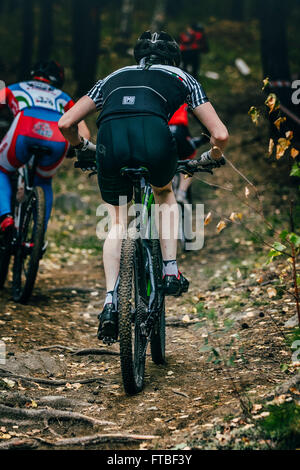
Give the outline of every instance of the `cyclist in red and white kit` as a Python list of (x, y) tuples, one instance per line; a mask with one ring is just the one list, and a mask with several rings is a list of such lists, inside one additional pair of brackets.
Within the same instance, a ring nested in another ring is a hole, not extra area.
[[(34, 184), (43, 188), (45, 194), (46, 210), (46, 227), (50, 216), (53, 201), (52, 178), (63, 160), (69, 148), (69, 143), (60, 132), (57, 123), (63, 113), (67, 111), (75, 104), (71, 97), (60, 89), (64, 81), (64, 68), (55, 61), (40, 62), (34, 66), (31, 72), (31, 80), (25, 81), (10, 85), (0, 91), (0, 109), (5, 106), (9, 107), (14, 117), (13, 121), (0, 146), (0, 237), (8, 238), (14, 226), (11, 207), (11, 201), (12, 191), (10, 177), (14, 172), (31, 158), (31, 154), (28, 150), (30, 146), (38, 144), (49, 148), (49, 155), (45, 155), (39, 159)], [(90, 138), (90, 133), (83, 120), (79, 125), (81, 132), (86, 138)]]

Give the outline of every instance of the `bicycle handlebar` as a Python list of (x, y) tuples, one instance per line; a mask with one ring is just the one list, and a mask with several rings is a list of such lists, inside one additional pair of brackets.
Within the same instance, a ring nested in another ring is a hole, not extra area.
[[(219, 168), (227, 163), (223, 155), (219, 160), (206, 159), (208, 158), (202, 154), (199, 159), (189, 160), (179, 160), (177, 169), (176, 173), (181, 173), (186, 174), (190, 176), (197, 172), (207, 172), (213, 174), (212, 169)], [(74, 164), (74, 168), (79, 168), (83, 171), (92, 171), (91, 175), (97, 172), (97, 169), (94, 150), (89, 150), (87, 151), (78, 153), (77, 156), (78, 160)]]
[(191, 176), (197, 172), (207, 172), (213, 174), (213, 169), (218, 168), (226, 164), (225, 156), (223, 156), (218, 160), (213, 160), (209, 162), (207, 160), (203, 161), (202, 156), (198, 159), (192, 160), (184, 160), (178, 161), (177, 173), (181, 173), (186, 174)]

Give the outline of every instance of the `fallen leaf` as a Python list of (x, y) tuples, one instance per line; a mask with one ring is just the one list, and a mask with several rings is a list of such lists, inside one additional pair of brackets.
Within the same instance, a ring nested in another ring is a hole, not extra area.
[(275, 288), (273, 287), (269, 287), (267, 290), (268, 297), (271, 298), (272, 298), (277, 296), (277, 292)]
[(226, 225), (227, 224), (223, 221), (220, 221), (217, 226), (217, 232), (219, 233), (223, 230), (225, 229)]
[(246, 185), (245, 190), (245, 196), (247, 199), (250, 194), (250, 191), (248, 187)]
[(209, 212), (206, 217), (204, 223), (205, 226), (209, 224), (212, 220), (212, 214), (213, 213)]

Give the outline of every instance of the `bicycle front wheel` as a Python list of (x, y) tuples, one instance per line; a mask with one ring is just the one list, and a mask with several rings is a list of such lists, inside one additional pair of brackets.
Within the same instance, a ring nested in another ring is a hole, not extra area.
[(45, 201), (44, 192), (41, 187), (36, 187), (33, 191), (32, 195), (24, 206), (22, 215), (13, 267), (13, 297), (16, 302), (26, 302), (32, 293), (37, 274), (43, 246), (45, 229)]
[(144, 385), (144, 378), (147, 337), (142, 334), (141, 325), (145, 318), (146, 311), (144, 303), (140, 295), (142, 271), (142, 261), (139, 240), (133, 240), (129, 238), (123, 240), (121, 252), (120, 271), (118, 294), (119, 301), (118, 305), (119, 317), (120, 358), (123, 383), (125, 392), (130, 395), (136, 394), (142, 390)]

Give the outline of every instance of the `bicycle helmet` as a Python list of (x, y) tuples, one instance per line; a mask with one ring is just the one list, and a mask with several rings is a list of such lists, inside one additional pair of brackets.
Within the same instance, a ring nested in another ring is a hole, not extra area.
[(32, 69), (30, 73), (31, 77), (38, 80), (45, 81), (60, 89), (64, 82), (64, 68), (57, 62), (52, 60), (50, 61), (41, 61), (36, 64)]
[(149, 31), (145, 31), (139, 38), (134, 48), (134, 54), (135, 60), (139, 63), (141, 59), (149, 57), (154, 56), (162, 60), (161, 64), (162, 63), (179, 66), (181, 58), (180, 48), (177, 43), (170, 35), (165, 32), (156, 32), (152, 33)]

